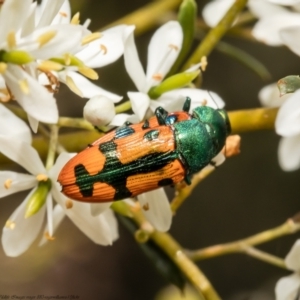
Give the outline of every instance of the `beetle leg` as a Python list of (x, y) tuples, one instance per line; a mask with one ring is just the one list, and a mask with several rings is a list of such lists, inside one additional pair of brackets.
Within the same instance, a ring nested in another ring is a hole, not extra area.
[(191, 183), (191, 175), (186, 175), (184, 179), (187, 184), (190, 185)]
[(133, 124), (134, 123), (128, 122), (130, 121), (125, 121), (124, 126), (129, 126)]
[(149, 128), (149, 121), (146, 119), (144, 122), (143, 126), (142, 124), (142, 129), (146, 129)]
[(161, 125), (166, 125), (166, 119), (168, 115), (168, 113), (165, 109), (161, 107), (157, 107), (155, 111), (155, 113), (157, 120), (160, 126)]
[(183, 106), (183, 111), (188, 112), (189, 112), (191, 104), (191, 98), (190, 97), (186, 97), (186, 99)]

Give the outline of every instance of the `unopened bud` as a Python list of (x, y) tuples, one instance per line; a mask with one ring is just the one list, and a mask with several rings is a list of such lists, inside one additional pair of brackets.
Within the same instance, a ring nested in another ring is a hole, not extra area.
[(90, 99), (86, 104), (83, 111), (84, 118), (95, 126), (101, 126), (109, 124), (111, 122), (115, 115), (115, 109), (113, 101), (108, 98), (104, 96), (95, 96)]

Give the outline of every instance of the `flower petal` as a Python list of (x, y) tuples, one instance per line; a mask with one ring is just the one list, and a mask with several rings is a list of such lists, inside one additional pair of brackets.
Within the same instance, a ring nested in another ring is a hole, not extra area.
[(252, 14), (253, 14), (259, 19), (273, 15), (278, 14), (276, 15), (281, 15), (287, 13), (289, 13), (289, 10), (276, 4), (274, 4), (274, 1), (270, 0), (266, 1), (256, 0), (251, 0), (249, 1), (248, 2), (248, 7)]
[(18, 173), (10, 171), (0, 171), (0, 198), (1, 198), (14, 193), (32, 188), (37, 185), (37, 181), (35, 177), (31, 175), (27, 174)]
[(0, 104), (0, 118), (1, 122), (0, 131), (0, 135), (6, 135), (8, 136), (28, 143), (31, 144), (32, 139), (30, 130), (26, 123), (9, 110), (4, 105)]
[(276, 300), (280, 300), (297, 299), (297, 295), (300, 287), (300, 277), (297, 273), (281, 278), (277, 283), (275, 288)]
[(300, 24), (297, 26), (287, 27), (280, 30), (279, 34), (282, 40), (282, 43), (288, 47), (296, 54), (299, 56), (300, 56), (300, 48), (299, 50), (300, 44), (300, 40), (299, 42), (300, 36)]
[[(61, 223), (65, 216), (65, 213), (61, 205), (58, 204), (54, 207), (52, 215), (53, 219), (53, 233), (55, 232), (58, 227)], [(46, 234), (50, 232), (49, 231), (48, 225), (47, 223), (44, 230), (44, 234), (39, 244), (39, 246), (41, 246), (45, 244), (48, 240), (47, 241)]]
[(295, 271), (300, 270), (300, 239), (298, 239), (294, 244), (293, 246), (287, 255), (285, 259), (285, 261), (287, 268), (288, 268)]
[(22, 166), (33, 175), (37, 175), (41, 173), (45, 174), (46, 171), (41, 160), (37, 151), (30, 145), (28, 143), (13, 139), (0, 136), (0, 151), (1, 153)]
[(202, 11), (202, 15), (206, 24), (212, 27), (216, 26), (218, 23), (223, 17), (228, 10), (232, 5), (234, 2), (234, 0), (214, 0), (216, 1), (211, 1), (207, 4), (205, 6)]
[(91, 203), (90, 205), (91, 211), (91, 215), (94, 216), (94, 217), (99, 215), (109, 208), (111, 206), (112, 202), (107, 202), (109, 203)]
[(33, 132), (36, 133), (37, 133), (39, 122), (38, 120), (33, 117), (29, 115), (27, 115), (28, 121)]
[(16, 33), (21, 27), (28, 16), (30, 12), (30, 10), (29, 10), (32, 0), (25, 0), (21, 1), (17, 0), (8, 0), (10, 1), (5, 1), (3, 5), (1, 6), (0, 19), (0, 41), (1, 41), (5, 40), (8, 33), (10, 32), (14, 32)]
[[(64, 24), (60, 24), (56, 25), (53, 25), (34, 30), (32, 34), (22, 39), (19, 44), (19, 49), (29, 52), (32, 56), (37, 58), (46, 60), (55, 57), (60, 57), (67, 53), (73, 53), (77, 51), (82, 48), (81, 43), (82, 38), (86, 29), (80, 25)], [(54, 34), (52, 38), (48, 41), (44, 43), (38, 42), (41, 36), (49, 34)], [(72, 38), (68, 37), (72, 36)]]
[(128, 35), (132, 33), (135, 27), (134, 26), (120, 25), (104, 31), (103, 31), (100, 38), (90, 43), (81, 51), (76, 54), (76, 57), (83, 61), (87, 66), (93, 68), (97, 68), (102, 67), (111, 63), (117, 60), (124, 52), (124, 43), (127, 39)]
[(148, 95), (143, 93), (137, 92), (129, 92), (127, 93), (130, 100), (131, 101), (132, 109), (135, 114), (139, 119), (139, 121), (142, 121), (148, 109), (150, 103), (150, 99)]
[(3, 229), (2, 238), (2, 243), (4, 251), (7, 256), (15, 257), (25, 252), (30, 246), (36, 238), (39, 233), (42, 226), (43, 221), (46, 207), (44, 206), (35, 214), (28, 218), (24, 218), (25, 214), (27, 201), (31, 196), (35, 190), (34, 188), (22, 203), (13, 213), (9, 218), (6, 225)]
[(288, 94), (281, 96), (280, 95), (277, 85), (277, 83), (273, 83), (266, 86), (261, 89), (258, 96), (260, 101), (263, 106), (268, 107), (277, 107), (282, 105), (291, 95), (292, 94)]
[(279, 46), (283, 44), (283, 42), (280, 34), (281, 30), (287, 27), (294, 26), (300, 26), (300, 17), (298, 13), (285, 13), (283, 14), (278, 14), (272, 15), (272, 14), (267, 17), (260, 19), (254, 26), (252, 32), (253, 36), (257, 39), (271, 46)]
[(36, 27), (37, 28), (41, 28), (47, 26), (51, 24), (54, 18), (59, 12), (60, 9), (64, 3), (64, 0), (59, 0), (53, 1), (47, 0), (43, 0), (41, 5), (40, 8), (41, 9), (38, 23)]
[(290, 96), (288, 100), (283, 103), (278, 112), (275, 123), (275, 127), (277, 134), (284, 136), (291, 136), (296, 135), (300, 133), (300, 107), (299, 103), (300, 99), (300, 90), (298, 90)]
[(159, 189), (138, 195), (138, 199), (143, 209), (143, 213), (149, 222), (158, 230), (164, 232), (169, 230), (172, 222), (172, 213), (168, 199), (163, 188), (159, 188)]
[(122, 98), (122, 96), (117, 95), (103, 89), (95, 84), (94, 84), (83, 76), (79, 74), (76, 72), (71, 71), (67, 71), (65, 72), (59, 72), (59, 78), (62, 82), (66, 83), (66, 78), (67, 76), (71, 78), (76, 86), (79, 90), (81, 94), (81, 97), (86, 98), (91, 98), (95, 96), (104, 96), (110, 99), (115, 103), (119, 102)]
[(293, 171), (299, 168), (300, 166), (300, 135), (295, 135), (297, 136), (288, 137), (284, 137), (280, 140), (278, 148), (278, 154), (279, 164), (281, 168), (285, 171)]
[(134, 115), (127, 114), (123, 113), (122, 113), (115, 115), (115, 116), (112, 121), (111, 121), (109, 125), (112, 126), (121, 126), (127, 121), (131, 122), (132, 123), (138, 123), (139, 121), (138, 117), (137, 117)]
[(146, 76), (139, 58), (134, 39), (134, 36), (132, 32), (128, 37), (125, 43), (124, 54), (124, 61), (126, 70), (139, 92), (144, 92), (146, 87)]
[(206, 105), (215, 108), (223, 108), (225, 104), (221, 97), (214, 92), (205, 90), (198, 89), (184, 88), (183, 89), (179, 89), (168, 92), (163, 94), (158, 100), (162, 105), (162, 106), (171, 111), (175, 111), (182, 110), (182, 106), (186, 98), (186, 97), (190, 97), (192, 101), (190, 111), (199, 106)]
[(181, 26), (178, 21), (169, 21), (158, 29), (154, 34), (149, 44), (148, 49), (148, 57), (146, 77), (147, 83), (146, 92), (148, 92), (149, 88), (156, 85), (161, 82), (168, 72), (174, 63), (178, 56), (180, 52), (182, 46), (183, 34)]
[[(18, 66), (14, 66), (9, 64), (8, 67), (7, 72), (4, 74), (6, 82), (9, 88), (10, 88), (16, 99), (26, 112), (33, 117), (38, 120), (47, 123), (57, 123), (58, 119), (58, 111), (55, 98), (42, 86), (33, 78), (30, 76)], [(21, 86), (22, 81), (27, 87), (29, 91), (24, 91)]]

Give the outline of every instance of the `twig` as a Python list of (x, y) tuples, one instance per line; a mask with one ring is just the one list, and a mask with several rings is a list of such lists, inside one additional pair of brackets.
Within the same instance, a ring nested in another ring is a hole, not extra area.
[(288, 219), (286, 222), (279, 226), (262, 232), (249, 237), (232, 242), (212, 246), (194, 251), (186, 251), (187, 255), (193, 260), (196, 261), (210, 258), (223, 255), (240, 252), (246, 252), (245, 250), (252, 246), (264, 243), (283, 236), (285, 235), (292, 234), (300, 230), (300, 223), (295, 222), (293, 219)]

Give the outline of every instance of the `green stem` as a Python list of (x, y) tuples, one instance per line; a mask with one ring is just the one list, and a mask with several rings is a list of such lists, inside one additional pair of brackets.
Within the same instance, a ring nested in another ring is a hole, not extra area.
[(244, 253), (257, 259), (273, 265), (284, 269), (287, 269), (286, 265), (283, 259), (260, 250), (253, 247), (246, 247), (244, 251)]
[(210, 30), (199, 46), (194, 52), (189, 59), (185, 64), (181, 70), (187, 70), (190, 66), (199, 62), (203, 56), (208, 56), (215, 47), (220, 40), (231, 27), (236, 17), (241, 10), (246, 6), (247, 0), (236, 0), (234, 3), (216, 27)]
[(141, 212), (136, 210), (131, 210), (132, 215), (135, 222), (142, 228), (149, 228), (148, 233), (151, 239), (167, 254), (180, 269), (191, 283), (195, 287), (199, 294), (204, 296), (205, 300), (219, 300), (221, 299), (209, 281), (202, 272), (190, 259), (185, 253), (180, 245), (172, 236), (167, 233), (159, 232), (153, 229), (153, 228), (145, 219)]
[(122, 18), (121, 18), (105, 27), (101, 29), (101, 30), (122, 24), (132, 25), (133, 23), (135, 26), (135, 35), (139, 35), (150, 30), (154, 28), (159, 24), (159, 20), (165, 16), (167, 12), (171, 11), (179, 7), (181, 0), (156, 0), (129, 14)]

